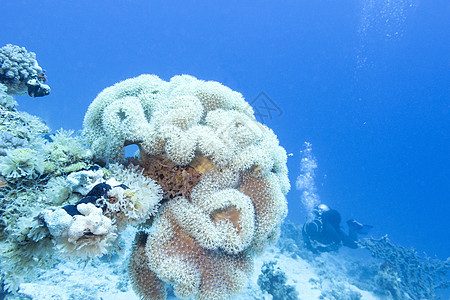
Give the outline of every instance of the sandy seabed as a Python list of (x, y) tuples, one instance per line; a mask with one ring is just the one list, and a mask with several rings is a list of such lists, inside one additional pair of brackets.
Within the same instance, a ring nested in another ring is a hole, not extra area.
[[(288, 280), (287, 284), (295, 287), (299, 295), (299, 299), (352, 299), (350, 295), (359, 293), (363, 299), (385, 299), (369, 291), (361, 289), (353, 284), (356, 279), (348, 276), (349, 267), (353, 268), (362, 262), (355, 257), (366, 254), (362, 248), (355, 251), (342, 249), (340, 253), (324, 254), (310, 261), (299, 257), (285, 254), (277, 247), (273, 246), (269, 248), (255, 260), (254, 271), (245, 290), (233, 298), (241, 300), (262, 299), (268, 300), (273, 298), (268, 293), (262, 292), (257, 283), (258, 277), (261, 273), (261, 267), (265, 262), (276, 261), (276, 267), (286, 274)], [(76, 261), (66, 261), (58, 264), (50, 270), (37, 270), (35, 281), (21, 284), (19, 294), (29, 298), (38, 300), (73, 299), (136, 300), (140, 299), (132, 290), (126, 271), (127, 259), (134, 234), (134, 229), (129, 229), (122, 235), (129, 238), (124, 241), (126, 246), (123, 255), (118, 255), (109, 259), (103, 258), (81, 264)], [(169, 292), (168, 300), (179, 299)], [(329, 295), (337, 292), (341, 295), (329, 297)]]

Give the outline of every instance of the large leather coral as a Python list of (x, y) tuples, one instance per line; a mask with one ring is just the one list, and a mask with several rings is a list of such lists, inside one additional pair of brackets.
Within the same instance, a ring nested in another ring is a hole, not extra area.
[(253, 267), (253, 258), (277, 239), (281, 224), (287, 213), (287, 205), (285, 195), (289, 189), (289, 182), (287, 177), (286, 154), (272, 130), (256, 121), (251, 108), (239, 94), (216, 82), (205, 82), (190, 76), (177, 76), (166, 82), (153, 75), (143, 75), (117, 84), (104, 90), (92, 103), (86, 115), (84, 133), (98, 161), (111, 162), (122, 160), (124, 147), (130, 144), (138, 144), (140, 151), (139, 157), (132, 162), (144, 170), (142, 174), (151, 178), (161, 187), (164, 196), (156, 215), (150, 219), (138, 234), (130, 259), (129, 272), (135, 291), (144, 299), (162, 299), (166, 297), (165, 286), (171, 283), (177, 296), (183, 298), (210, 299), (224, 299), (241, 291), (245, 286)]

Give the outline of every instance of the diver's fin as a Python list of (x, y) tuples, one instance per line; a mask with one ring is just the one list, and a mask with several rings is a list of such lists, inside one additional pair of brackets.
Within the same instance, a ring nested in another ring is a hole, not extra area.
[(359, 234), (368, 234), (373, 227), (372, 225), (366, 225), (361, 223), (357, 221), (352, 219), (347, 221), (348, 226), (352, 228)]
[(372, 225), (366, 225), (365, 223), (362, 227), (356, 230), (358, 234), (368, 234), (373, 227)]

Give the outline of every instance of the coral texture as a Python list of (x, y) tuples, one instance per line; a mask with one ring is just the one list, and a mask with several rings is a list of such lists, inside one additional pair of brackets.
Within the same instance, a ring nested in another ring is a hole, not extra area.
[[(35, 53), (29, 52), (23, 47), (8, 44), (0, 49), (0, 83), (4, 84), (8, 89), (8, 94), (25, 94), (28, 92), (32, 97), (45, 95), (50, 92), (50, 88), (46, 85), (41, 83), (46, 81), (43, 69), (38, 64)], [(45, 93), (41, 95), (36, 95), (36, 91), (40, 89), (42, 90), (38, 93)]]
[(73, 216), (69, 215), (64, 209), (59, 209), (54, 211), (48, 210), (44, 211), (43, 217), (48, 228), (52, 236), (56, 239), (56, 243), (58, 247), (68, 254), (75, 253), (82, 257), (93, 257), (107, 253), (107, 248), (117, 236), (114, 232), (114, 227), (111, 220), (102, 214), (102, 209), (97, 207), (91, 203), (82, 203), (77, 205), (77, 210), (82, 214)]
[(130, 262), (130, 274), (136, 292), (144, 299), (165, 299), (164, 285), (171, 284), (177, 296), (183, 298), (210, 299), (225, 299), (237, 293), (243, 289), (252, 270), (254, 256), (262, 252), (266, 246), (275, 242), (279, 235), (280, 226), (287, 213), (286, 194), (290, 187), (287, 176), (286, 153), (279, 144), (276, 135), (267, 127), (256, 121), (252, 109), (240, 94), (216, 82), (206, 82), (187, 75), (173, 77), (170, 82), (166, 82), (153, 75), (143, 75), (121, 82), (101, 92), (89, 107), (84, 120), (84, 134), (96, 160), (100, 163), (122, 161), (125, 146), (135, 144), (140, 148), (139, 157), (131, 163), (143, 170), (142, 174), (154, 180), (162, 188), (163, 200), (155, 216), (150, 218), (144, 227), (145, 231), (138, 236)]
[(28, 148), (19, 148), (12, 150), (7, 150), (5, 157), (0, 158), (0, 171), (1, 175), (7, 178), (16, 178), (30, 176), (28, 177), (36, 178), (38, 175), (43, 173), (44, 168), (43, 159), (38, 152), (32, 149)]
[(148, 235), (143, 232), (137, 232), (131, 256), (129, 260), (128, 272), (131, 278), (131, 282), (135, 291), (143, 299), (149, 299), (162, 300), (166, 298), (166, 290), (164, 284), (149, 267), (149, 258), (146, 254), (145, 246), (147, 241)]
[(414, 249), (408, 249), (394, 244), (385, 236), (379, 239), (372, 238), (363, 240), (361, 243), (362, 247), (368, 249), (374, 258), (386, 260), (381, 266), (377, 276), (376, 280), (382, 290), (389, 291), (390, 295), (394, 299), (433, 299), (436, 297), (435, 290), (441, 288), (448, 288), (450, 285), (448, 275), (450, 268), (450, 257), (445, 261), (419, 256)]
[[(135, 168), (126, 168), (120, 165), (112, 164), (109, 169), (87, 170), (71, 173), (66, 179), (54, 178), (48, 182), (45, 192), (46, 196), (52, 199), (52, 203), (60, 203), (76, 201), (75, 204), (69, 204), (57, 209), (47, 209), (41, 215), (46, 227), (57, 248), (65, 255), (76, 256), (83, 258), (92, 258), (108, 253), (116, 244), (116, 238), (119, 232), (123, 231), (127, 225), (138, 225), (145, 222), (155, 215), (162, 199), (162, 190), (152, 179), (142, 175), (142, 170)], [(106, 172), (110, 176), (115, 176), (105, 180)], [(73, 196), (78, 193), (79, 197)], [(118, 182), (116, 178), (122, 182)]]
[(0, 106), (5, 110), (12, 110), (17, 104), (17, 103), (10, 94), (9, 96), (7, 92), (8, 91), (8, 87), (5, 85), (1, 83), (0, 84)]
[(107, 196), (97, 203), (103, 206), (105, 215), (113, 220), (115, 225), (122, 231), (128, 225), (138, 225), (145, 222), (156, 214), (163, 195), (161, 187), (152, 179), (142, 175), (143, 170), (136, 168), (125, 168), (117, 163), (109, 166), (108, 170), (114, 178), (125, 184), (127, 190), (117, 186), (108, 191)]
[(15, 107), (17, 103), (7, 92), (6, 86), (0, 83), (0, 280), (5, 290), (15, 291), (18, 285), (29, 274), (33, 274), (32, 269), (37, 266), (47, 266), (52, 264), (49, 252), (52, 246), (51, 240), (48, 236), (48, 232), (36, 218), (40, 210), (51, 204), (45, 201), (41, 193), (47, 180), (42, 176), (45, 165), (45, 157), (41, 151), (45, 140), (42, 135), (48, 133), (49, 129), (40, 119), (23, 112), (18, 111)]
[(71, 132), (61, 131), (51, 136), (52, 141), (48, 140), (49, 129), (41, 119), (16, 109), (17, 102), (13, 99), (5, 85), (0, 84), (0, 272), (0, 281), (6, 291), (14, 292), (17, 288), (19, 283), (34, 275), (33, 268), (38, 267), (48, 267), (55, 263), (55, 256), (51, 250), (53, 246), (52, 238), (40, 212), (48, 208), (76, 202), (81, 198), (73, 193), (65, 178), (68, 173), (91, 166), (90, 154), (81, 142), (80, 137), (72, 137)]

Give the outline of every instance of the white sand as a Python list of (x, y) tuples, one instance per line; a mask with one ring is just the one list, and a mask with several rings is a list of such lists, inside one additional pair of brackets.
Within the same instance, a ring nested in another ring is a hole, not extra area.
[[(38, 300), (73, 299), (137, 300), (139, 299), (130, 288), (125, 266), (127, 261), (121, 257), (114, 262), (98, 261), (89, 263), (85, 266), (71, 261), (59, 264), (54, 269), (37, 272), (37, 279), (29, 283), (20, 284), (20, 294)], [(271, 247), (255, 261), (255, 270), (249, 281), (248, 287), (234, 299), (240, 300), (261, 299), (272, 299), (271, 295), (262, 292), (257, 284), (257, 280), (264, 262), (277, 261), (276, 267), (287, 274), (288, 280), (287, 284), (295, 287), (299, 294), (299, 299), (320, 299), (323, 290), (338, 290), (344, 299), (346, 291), (355, 291), (360, 293), (363, 299), (379, 299), (370, 292), (361, 290), (351, 284), (348, 276), (343, 274), (343, 269), (347, 262), (348, 254), (326, 254), (309, 262), (298, 257), (296, 259), (282, 254), (278, 248)], [(175, 297), (169, 297), (170, 300), (178, 299)]]

